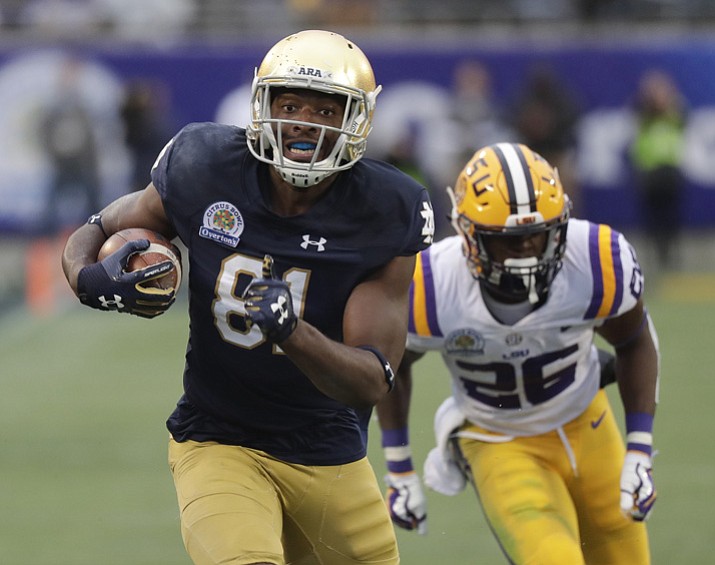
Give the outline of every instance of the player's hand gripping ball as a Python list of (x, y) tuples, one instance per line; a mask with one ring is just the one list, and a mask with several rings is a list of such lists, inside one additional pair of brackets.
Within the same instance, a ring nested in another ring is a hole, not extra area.
[(165, 312), (174, 302), (181, 280), (181, 255), (179, 249), (161, 234), (141, 228), (130, 228), (116, 233), (109, 237), (100, 250), (96, 263), (86, 266), (80, 271), (78, 279), (78, 294), (81, 302), (93, 308), (104, 310), (112, 310), (148, 318), (152, 318)]
[(247, 320), (250, 325), (256, 324), (267, 338), (274, 343), (280, 343), (289, 337), (296, 327), (297, 323), (297, 317), (294, 312), (291, 294), (288, 284), (284, 281), (276, 278), (273, 268), (273, 258), (267, 254), (263, 259), (262, 278), (253, 280), (249, 285), (243, 295), (245, 305)]

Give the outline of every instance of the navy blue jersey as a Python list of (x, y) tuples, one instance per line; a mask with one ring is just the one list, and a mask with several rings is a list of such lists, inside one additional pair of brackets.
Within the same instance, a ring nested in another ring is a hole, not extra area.
[(164, 150), (151, 177), (161, 196), (168, 217), (189, 252), (190, 333), (184, 375), (184, 394), (166, 424), (176, 440), (215, 441), (262, 450), (282, 460), (304, 464), (330, 465), (350, 462), (365, 456), (369, 412), (361, 413), (321, 393), (278, 347), (264, 339), (258, 327), (246, 328), (242, 295), (251, 279), (260, 276), (264, 254), (273, 255), (276, 275), (289, 283), (296, 313), (335, 341), (342, 341), (342, 318), (346, 302), (355, 286), (394, 257), (413, 255), (430, 244), (433, 226), (427, 191), (393, 166), (364, 158), (348, 171), (341, 172), (331, 188), (306, 214), (285, 218), (272, 213), (268, 204), (269, 166), (258, 162), (249, 152), (243, 128), (207, 123), (187, 125)]

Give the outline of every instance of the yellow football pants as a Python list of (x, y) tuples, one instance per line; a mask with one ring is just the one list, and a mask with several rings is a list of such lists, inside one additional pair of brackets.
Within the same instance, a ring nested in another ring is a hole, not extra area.
[(377, 480), (367, 458), (341, 466), (302, 466), (279, 461), (259, 451), (209, 442), (176, 442), (170, 439), (169, 459), (180, 507), (182, 536), (187, 551), (196, 565), (222, 564), (241, 565), (264, 562), (280, 565), (339, 565), (374, 564), (397, 565), (399, 561), (395, 535)]
[[(469, 466), (472, 479), (486, 517), (501, 547), (511, 563), (522, 565), (644, 565), (650, 563), (647, 532), (644, 524), (631, 521), (622, 514), (620, 508), (620, 475), (625, 449), (606, 394), (602, 389), (587, 410), (577, 419), (563, 426), (564, 438), (555, 431), (542, 435), (517, 438), (507, 443), (490, 443), (459, 437), (459, 450)], [(467, 425), (462, 430), (490, 433), (476, 426)]]

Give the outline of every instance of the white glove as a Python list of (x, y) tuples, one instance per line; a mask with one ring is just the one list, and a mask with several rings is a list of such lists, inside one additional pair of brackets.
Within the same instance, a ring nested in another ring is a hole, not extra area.
[(621, 501), (621, 510), (635, 521), (644, 521), (648, 518), (656, 499), (656, 492), (652, 474), (652, 463), (651, 458), (648, 454), (638, 451), (627, 451), (620, 479)]
[(463, 491), (466, 485), (466, 478), (456, 463), (450, 458), (445, 459), (443, 450), (439, 448), (433, 448), (428, 455), (424, 465), (424, 483), (433, 490), (447, 496), (453, 496)]
[(423, 492), (419, 477), (416, 472), (401, 474), (389, 473), (384, 477), (388, 488), (386, 495), (391, 520), (399, 527), (408, 530), (417, 530), (418, 534), (423, 535), (427, 533), (426, 499)]

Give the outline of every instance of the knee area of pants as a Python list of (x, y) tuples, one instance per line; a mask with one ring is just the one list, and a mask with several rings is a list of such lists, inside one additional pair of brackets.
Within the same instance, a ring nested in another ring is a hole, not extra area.
[(531, 555), (526, 556), (523, 565), (585, 565), (583, 554), (581, 550), (579, 542), (566, 534), (551, 534), (543, 538)]

